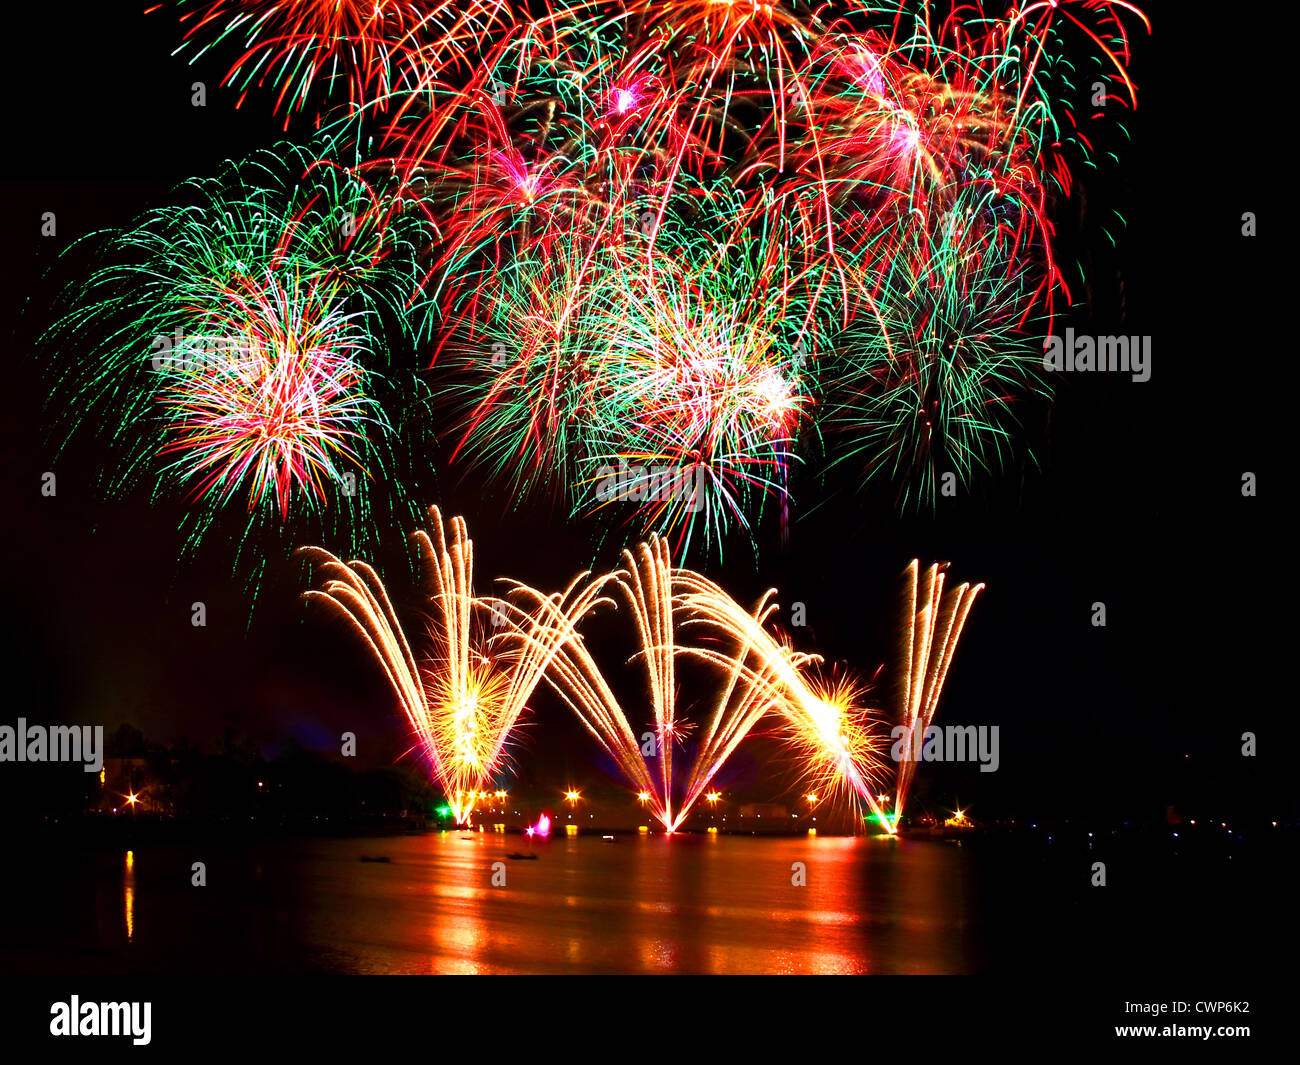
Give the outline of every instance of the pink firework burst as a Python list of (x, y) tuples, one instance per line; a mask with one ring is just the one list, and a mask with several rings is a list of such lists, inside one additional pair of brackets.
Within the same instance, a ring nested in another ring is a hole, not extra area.
[(250, 511), (273, 494), (282, 518), (287, 515), (295, 489), (321, 500), (326, 482), (338, 479), (347, 463), (359, 465), (354, 445), (364, 438), (365, 423), (373, 419), (373, 402), (364, 391), (365, 375), (355, 359), (361, 336), (331, 293), (295, 277), (285, 280), (268, 273), (263, 279), (234, 281), (221, 295), (217, 308), (197, 315), (197, 332), (156, 366), (165, 379), (159, 397), (164, 412), (165, 438), (159, 454), (175, 457), (172, 465), (193, 483), (195, 497), (207, 494), (227, 499), (246, 487)]

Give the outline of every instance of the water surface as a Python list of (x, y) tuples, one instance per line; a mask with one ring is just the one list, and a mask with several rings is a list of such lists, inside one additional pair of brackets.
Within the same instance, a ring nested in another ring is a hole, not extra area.
[[(98, 853), (55, 874), (28, 906), (48, 914), (7, 946), (25, 971), (322, 971), (390, 973), (943, 973), (971, 971), (981, 954), (970, 919), (969, 851), (951, 843), (873, 838), (620, 835), (614, 844), (593, 836), (532, 841), (497, 834), (448, 832), (413, 836), (265, 841), (239, 847), (158, 845)], [(194, 861), (204, 862), (207, 886), (191, 886)], [(538, 860), (511, 860), (511, 852), (536, 852)]]

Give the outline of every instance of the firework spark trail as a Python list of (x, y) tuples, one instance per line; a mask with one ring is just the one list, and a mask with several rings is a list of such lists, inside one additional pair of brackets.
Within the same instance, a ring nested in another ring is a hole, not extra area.
[(382, 418), (364, 392), (364, 375), (355, 357), (362, 341), (328, 291), (302, 291), (296, 278), (284, 286), (272, 275), (261, 282), (236, 285), (199, 327), (201, 335), (221, 340), (217, 350), (177, 354), (165, 366), (166, 383), (158, 394), (165, 422), (165, 441), (158, 454), (178, 456), (172, 464), (200, 495), (210, 490), (227, 497), (247, 485), (249, 511), (255, 509), (267, 493), (274, 493), (282, 518), (286, 517), (295, 486), (320, 500), (326, 499), (325, 481), (339, 481), (343, 460), (361, 470), (352, 444), (368, 423)]
[[(561, 698), (568, 705), (638, 793), (649, 793), (651, 811), (670, 833), (676, 829), (691, 807), (691, 797), (674, 809), (672, 760), (681, 733), (677, 715), (674, 670), (675, 645), (673, 620), (672, 567), (666, 544), (657, 539), (624, 552), (624, 568), (589, 580), (576, 594), (547, 598), (532, 592), (536, 616), (549, 632), (568, 632), (546, 678)], [(638, 656), (644, 663), (653, 729), (649, 735), (652, 748), (648, 753), (576, 629), (576, 623), (597, 606), (616, 604), (607, 587), (630, 609), (638, 635)]]
[(233, 540), (232, 570), (255, 596), (271, 560), (305, 541), (336, 542), (355, 554), (373, 522), (417, 522), (398, 450), (400, 417), (423, 393), (414, 369), (402, 368), (395, 352), (417, 341), (428, 320), (418, 299), (418, 254), (429, 237), (418, 216), (393, 216), (383, 207), (392, 189), (358, 174), (353, 131), (342, 127), (306, 146), (286, 144), (225, 165), (215, 177), (187, 181), (176, 189), (177, 204), (151, 210), (122, 231), (89, 234), (78, 247), (96, 254), (96, 268), (64, 294), (60, 315), (41, 338), (53, 371), (47, 407), (52, 446), (61, 451), (95, 434), (99, 491), (115, 496), (146, 486), (154, 502), (184, 500), (182, 559), (198, 555), (208, 542)]
[(516, 582), (514, 592), (528, 604), (525, 608), (531, 618), (530, 639), (538, 632), (549, 634), (543, 640), (554, 647), (544, 679), (581, 722), (596, 742), (613, 760), (636, 791), (652, 795), (652, 812), (667, 828), (673, 825), (667, 802), (659, 795), (631, 724), (590, 653), (577, 626), (590, 612), (601, 606), (615, 606), (615, 602), (603, 589), (615, 576), (611, 574), (588, 580), (588, 574), (579, 575), (565, 592), (549, 596)]
[[(679, 829), (718, 771), (758, 723), (771, 714), (779, 718), (809, 781), (821, 789), (848, 788), (892, 833), (893, 827), (878, 803), (879, 745), (858, 691), (850, 685), (821, 685), (806, 670), (821, 660), (778, 643), (765, 626), (776, 607), (768, 593), (751, 615), (713, 582), (691, 570), (673, 567), (666, 541), (654, 537), (625, 553), (621, 569), (588, 580), (582, 575), (563, 593), (549, 597), (519, 584), (530, 605), (525, 609), (549, 654), (546, 680), (617, 766), (634, 791), (647, 795), (651, 812), (669, 832)], [(641, 738), (580, 636), (579, 625), (596, 607), (621, 601), (633, 616), (640, 659), (646, 671), (652, 729)], [(677, 655), (705, 663), (723, 678), (720, 690), (696, 738), (696, 750), (684, 775), (675, 772), (676, 745), (697, 726), (679, 712), (674, 663)], [(679, 633), (689, 628), (707, 638), (707, 642), (680, 642)]]
[[(1053, 0), (1029, 4), (781, 3), (699, 0), (563, 0), (520, 8), (497, 0), (188, 0), (178, 5), (188, 57), (234, 47), (229, 82), (272, 92), (276, 110), (297, 111), (320, 98), (324, 141), (313, 155), (259, 156), (189, 188), (199, 202), (156, 212), (114, 245), (136, 262), (97, 269), (54, 338), (97, 336), (95, 360), (63, 375), (75, 400), (59, 408), (101, 414), (120, 453), (102, 472), (113, 488), (160, 473), (158, 493), (207, 485), (186, 534), (197, 542), (231, 492), (214, 472), (221, 449), (187, 421), (231, 403), (233, 391), (143, 374), (139, 356), (153, 337), (221, 315), (221, 301), (273, 271), (280, 285), (334, 294), (367, 343), (354, 349), (366, 383), (387, 392), (349, 425), (348, 446), (376, 482), (392, 483), (388, 425), (401, 425), (409, 454), (426, 455), (430, 437), (452, 436), (454, 460), (477, 464), (521, 494), (553, 493), (574, 515), (670, 537), (680, 558), (745, 536), (757, 552), (759, 525), (774, 513), (785, 532), (804, 466), (849, 466), (857, 488), (891, 487), (898, 505), (933, 505), (938, 474), (950, 471), (967, 489), (1034, 452), (1028, 427), (1050, 392), (1034, 357), (1078, 271), (1057, 261), (1056, 218), (1079, 170), (1111, 155), (1073, 108), (1084, 77), (1113, 86), (1106, 126), (1124, 137), (1123, 112), (1135, 106), (1129, 26), (1151, 26), (1140, 10), (1119, 0)], [(342, 434), (281, 464), (278, 479), (258, 461), (245, 469), (277, 505), (248, 514), (247, 532), (275, 533), (260, 511), (270, 509), (291, 533), (297, 515), (334, 521), (358, 545), (373, 497), (325, 500), (320, 493), (342, 461)], [(671, 468), (703, 485), (689, 502), (628, 494), (634, 505), (594, 497), (602, 468), (621, 465)], [(196, 442), (158, 471), (157, 400), (172, 399), (170, 439)], [(397, 416), (417, 406), (419, 359), (429, 372), (437, 417), (421, 422)], [(320, 410), (348, 392), (325, 373)], [(411, 375), (389, 388), (374, 366)]]
[(985, 227), (976, 220), (988, 204), (987, 194), (981, 193), (955, 203), (944, 225), (914, 232), (880, 263), (876, 319), (851, 325), (830, 362), (837, 371), (821, 416), (829, 431), (843, 436), (835, 463), (862, 462), (869, 477), (878, 471), (902, 483), (902, 497), (932, 503), (937, 497), (942, 473), (951, 471), (964, 484), (1012, 454), (1017, 425), (1016, 398), (1046, 391), (1041, 379), (1041, 360), (1025, 337), (1023, 317), (1031, 284), (1002, 231)]
[(907, 729), (902, 741), (904, 756), (899, 762), (891, 822), (895, 825), (901, 817), (925, 734), (937, 711), (939, 699), (960, 637), (973, 602), (985, 585), (965, 582), (945, 593), (945, 570), (937, 563), (930, 565), (922, 578), (918, 560), (913, 560), (905, 572), (904, 614), (901, 627), (900, 657), (902, 662), (900, 692), (902, 707), (900, 724)]
[[(771, 706), (775, 695), (763, 676), (715, 649), (679, 645), (677, 617), (683, 612), (678, 583), (688, 578), (690, 572), (673, 568), (667, 542), (655, 537), (624, 553), (621, 569), (588, 580), (584, 574), (562, 594), (547, 597), (523, 586), (515, 586), (526, 595), (535, 632), (546, 633), (543, 644), (552, 650), (546, 680), (617, 766), (635, 792), (648, 795), (650, 811), (669, 833), (679, 828), (720, 767)], [(651, 727), (643, 742), (586, 646), (577, 625), (598, 606), (614, 606), (622, 601), (633, 618), (639, 646), (635, 656), (645, 668)], [(676, 748), (694, 726), (679, 713), (674, 662), (678, 655), (692, 656), (718, 667), (726, 679), (684, 778), (675, 773)]]
[(697, 623), (727, 637), (739, 649), (733, 658), (716, 652), (697, 652), (723, 665), (729, 661), (733, 682), (743, 679), (744, 700), (756, 714), (775, 713), (783, 723), (786, 738), (794, 748), (809, 780), (816, 786), (833, 788), (847, 786), (890, 832), (895, 831), (878, 802), (879, 779), (884, 769), (869, 713), (857, 703), (860, 693), (849, 685), (827, 686), (818, 683), (807, 670), (821, 661), (819, 656), (799, 652), (779, 642), (767, 629), (764, 622), (777, 608), (770, 590), (750, 614), (716, 584), (694, 572), (681, 571), (681, 607)]
[(624, 556), (625, 566), (615, 575), (635, 621), (651, 694), (651, 704), (656, 727), (654, 736), (666, 822), (670, 829), (676, 825), (672, 811), (673, 781), (672, 773), (673, 747), (680, 739), (677, 729), (677, 693), (674, 668), (675, 657), (671, 563), (666, 544), (656, 539), (648, 545), (641, 545)]
[[(430, 532), (422, 530), (414, 534), (429, 583), (426, 605), (430, 615), (427, 650), (417, 660), (378, 574), (364, 562), (345, 563), (321, 547), (301, 549), (325, 578), (321, 589), (305, 592), (307, 600), (323, 602), (344, 619), (373, 655), (396, 694), (458, 824), (468, 823), (476, 798), (505, 764), (510, 736), (567, 630), (531, 625), (526, 633), (512, 620), (520, 611), (503, 600), (475, 597), (473, 589), (473, 546), (462, 517), (452, 518), (450, 538), (438, 507), (430, 510)], [(492, 625), (506, 630), (486, 636)]]
[[(723, 529), (750, 530), (770, 495), (786, 521), (789, 471), (798, 431), (813, 412), (820, 381), (853, 380), (856, 391), (831, 403), (833, 460), (863, 458), (863, 482), (900, 481), (900, 499), (932, 500), (935, 463), (946, 462), (965, 483), (995, 471), (1013, 452), (1014, 405), (1042, 392), (1025, 352), (1066, 281), (1054, 258), (1050, 203), (1071, 186), (1067, 155), (1088, 157), (1092, 148), (1064, 101), (1074, 69), (1066, 42), (1082, 36), (1126, 82), (1128, 6), (1087, 0), (1004, 15), (959, 7), (945, 16), (883, 4), (845, 8), (678, 0), (667, 4), (586, 2), (552, 7), (464, 38), (459, 66), (474, 74), (457, 86), (431, 72), (420, 100), (389, 124), (389, 160), (447, 238), (430, 276), (456, 329), (491, 331), (498, 313), (566, 326), (565, 338), (601, 338), (588, 358), (546, 362), (549, 386), (522, 391), (519, 374), (541, 351), (511, 342), (505, 363), (454, 390), (475, 411), (457, 451), (500, 471), (523, 439), (537, 442), (532, 475), (511, 474), (519, 484), (569, 492), (574, 513), (614, 513), (581, 492), (610, 457), (703, 470), (709, 489), (698, 512), (656, 502), (634, 509), (641, 533), (676, 534), (680, 552), (697, 525), (707, 546), (720, 546)], [(764, 431), (729, 397), (746, 374), (786, 389), (789, 417)], [(558, 286), (534, 285), (538, 274), (509, 268), (520, 256), (572, 264)], [(798, 340), (809, 381), (798, 382), (783, 354)], [(556, 483), (545, 475), (556, 456), (580, 469)], [(808, 352), (843, 352), (839, 359), (805, 361)]]
[[(648, 795), (650, 811), (670, 833), (677, 830), (728, 758), (765, 716), (777, 717), (811, 787), (851, 794), (891, 835), (897, 828), (914, 769), (910, 758), (899, 762), (893, 813), (881, 807), (880, 781), (885, 771), (873, 712), (864, 706), (862, 688), (848, 683), (822, 683), (810, 670), (822, 660), (779, 641), (766, 626), (776, 607), (771, 590), (748, 612), (716, 584), (693, 570), (673, 567), (667, 543), (657, 536), (624, 552), (622, 568), (602, 575), (579, 574), (564, 591), (548, 595), (512, 580), (506, 598), (475, 598), (473, 590), (473, 549), (462, 518), (452, 519), (450, 538), (436, 506), (430, 512), (432, 532), (415, 533), (429, 582), (430, 650), (417, 661), (379, 576), (364, 562), (345, 563), (321, 548), (302, 548), (325, 578), (322, 588), (305, 594), (331, 605), (372, 653), (395, 692), (459, 823), (468, 821), (476, 797), (504, 765), (507, 742), (536, 687), (545, 680), (619, 768), (634, 792)], [(919, 562), (909, 565), (903, 697), (909, 744), (931, 721), (968, 612), (982, 585), (962, 584), (945, 597), (943, 572), (937, 564), (928, 568), (917, 608)], [(632, 616), (649, 695), (651, 730), (641, 738), (586, 645), (580, 626), (595, 610), (622, 602)], [(673, 772), (676, 747), (696, 726), (679, 712), (675, 662), (678, 655), (707, 664), (724, 678), (684, 775)], [(486, 612), (501, 631), (486, 638), (474, 622)], [(689, 629), (704, 638), (683, 644), (678, 634)]]
[[(253, 87), (279, 86), (273, 108), (285, 111), (286, 128), (292, 113), (305, 107), (315, 87), (343, 81), (352, 108), (387, 102), (415, 89), (431, 67), (467, 36), (476, 36), (498, 20), (505, 5), (496, 0), (278, 0), (180, 0), (179, 21), (188, 28), (175, 54), (188, 54), (191, 64), (230, 41), (242, 50), (221, 83), (239, 86), (238, 106), (242, 105)], [(165, 4), (146, 9), (146, 13), (161, 10)]]

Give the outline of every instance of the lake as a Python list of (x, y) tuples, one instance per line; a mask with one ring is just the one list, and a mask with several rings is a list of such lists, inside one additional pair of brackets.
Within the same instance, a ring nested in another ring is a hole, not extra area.
[[(1067, 964), (1073, 969), (1220, 962), (1239, 956), (1241, 938), (1187, 928), (1214, 898), (1243, 889), (1241, 861), (1216, 860), (1218, 873), (1192, 876), (1180, 865), (1151, 865), (1136, 880), (1129, 857), (1112, 864), (1113, 887), (1090, 887), (1091, 854), (1083, 847), (1064, 853), (1018, 841), (957, 841), (850, 837), (620, 834), (612, 844), (595, 835), (532, 841), (516, 835), (451, 832), (416, 835), (140, 843), (131, 848), (12, 844), (3, 887), (8, 929), (0, 948), (5, 970), (32, 973), (221, 973), (258, 972), (440, 973), (958, 973)], [(207, 886), (191, 886), (193, 862), (204, 862)], [(511, 852), (536, 853), (537, 860), (511, 860)]]

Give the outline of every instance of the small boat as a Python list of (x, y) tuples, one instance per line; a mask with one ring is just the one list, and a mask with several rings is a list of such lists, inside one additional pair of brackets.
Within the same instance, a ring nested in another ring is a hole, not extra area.
[(616, 842), (616, 839), (614, 835), (603, 835), (601, 838), (603, 842)]
[(390, 863), (391, 859), (387, 856), (377, 856), (361, 855), (359, 861), (371, 863)]
[(514, 860), (536, 860), (538, 856), (536, 854), (515, 852), (511, 852), (506, 855), (507, 858)]

